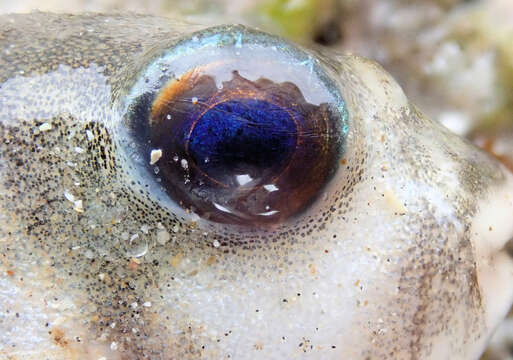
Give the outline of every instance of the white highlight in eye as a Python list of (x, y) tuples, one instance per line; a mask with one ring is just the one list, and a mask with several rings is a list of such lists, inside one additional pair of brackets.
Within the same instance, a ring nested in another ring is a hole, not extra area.
[(270, 216), (275, 214), (279, 212), (280, 211), (274, 210), (272, 210), (267, 212), (261, 213), (260, 213), (257, 215), (264, 216)]
[(268, 184), (263, 186), (265, 190), (267, 190), (269, 192), (273, 192), (279, 190), (279, 188), (273, 184)]
[(162, 154), (163, 154), (161, 149), (153, 149), (150, 154), (150, 165), (154, 165), (162, 156)]
[(232, 211), (225, 207), (219, 204), (215, 203), (214, 202), (214, 206), (218, 209), (224, 212), (231, 213), (232, 213)]
[(243, 186), (248, 183), (252, 181), (253, 179), (247, 174), (243, 174), (245, 175), (238, 175), (237, 174), (236, 179), (239, 184), (239, 185)]

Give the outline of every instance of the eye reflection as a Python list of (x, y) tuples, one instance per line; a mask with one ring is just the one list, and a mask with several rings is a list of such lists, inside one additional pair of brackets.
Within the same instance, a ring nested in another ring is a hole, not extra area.
[(154, 95), (146, 107), (148, 115), (140, 120), (142, 111), (136, 111), (139, 131), (134, 131), (134, 135), (149, 158), (151, 151), (159, 153), (158, 161), (149, 161), (158, 167), (158, 179), (170, 198), (185, 209), (190, 209), (202, 217), (215, 222), (243, 225), (262, 225), (280, 223), (306, 210), (336, 171), (343, 152), (345, 124), (345, 109), (335, 86), (330, 82), (313, 58), (267, 35), (242, 34), (236, 31), (233, 35), (234, 43), (230, 44), (225, 34), (221, 46), (212, 47), (208, 36), (197, 44), (183, 45), (174, 51), (183, 53), (168, 63), (173, 73)]

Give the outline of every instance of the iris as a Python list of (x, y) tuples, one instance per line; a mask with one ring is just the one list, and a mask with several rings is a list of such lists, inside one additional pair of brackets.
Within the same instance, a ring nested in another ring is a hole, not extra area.
[[(343, 104), (333, 85), (327, 84), (321, 70), (313, 69), (315, 64), (293, 56), (291, 50), (303, 55), (299, 50), (282, 47), (269, 46), (268, 39), (239, 34), (235, 35), (236, 43), (223, 42), (214, 47), (204, 39), (196, 46), (181, 48), (182, 54), (168, 65), (174, 70), (172, 75), (152, 97), (145, 116), (146, 107), (133, 112), (135, 119), (134, 136), (141, 145), (140, 149), (149, 156), (151, 151), (159, 149), (162, 154), (157, 163), (148, 167), (158, 166), (158, 178), (161, 185), (174, 202), (210, 221), (249, 226), (262, 226), (280, 223), (300, 214), (311, 205), (336, 171), (342, 155), (346, 125)], [(242, 54), (240, 41), (245, 39), (249, 44)]]

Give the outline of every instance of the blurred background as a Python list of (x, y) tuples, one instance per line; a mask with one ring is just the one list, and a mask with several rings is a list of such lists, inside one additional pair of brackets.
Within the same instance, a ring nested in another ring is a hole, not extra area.
[[(348, 53), (355, 53), (378, 61), (398, 80), (411, 100), (423, 111), (455, 132), (466, 137), (498, 158), (513, 171), (513, 0), (209, 0), (157, 0), (147, 1), (125, 0), (0, 0), (0, 13), (27, 12), (35, 10), (74, 13), (87, 11), (98, 12), (120, 12), (129, 11), (181, 19), (208, 24), (233, 22), (247, 24), (285, 37), (308, 46), (324, 46)], [(482, 360), (513, 359), (513, 313), (498, 330)]]

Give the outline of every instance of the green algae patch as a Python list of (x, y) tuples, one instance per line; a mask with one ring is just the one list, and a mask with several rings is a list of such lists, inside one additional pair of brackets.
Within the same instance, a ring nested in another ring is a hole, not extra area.
[(256, 11), (258, 15), (266, 23), (277, 30), (281, 35), (299, 41), (307, 41), (315, 28), (317, 18), (325, 1), (321, 0), (269, 0), (257, 7)]

